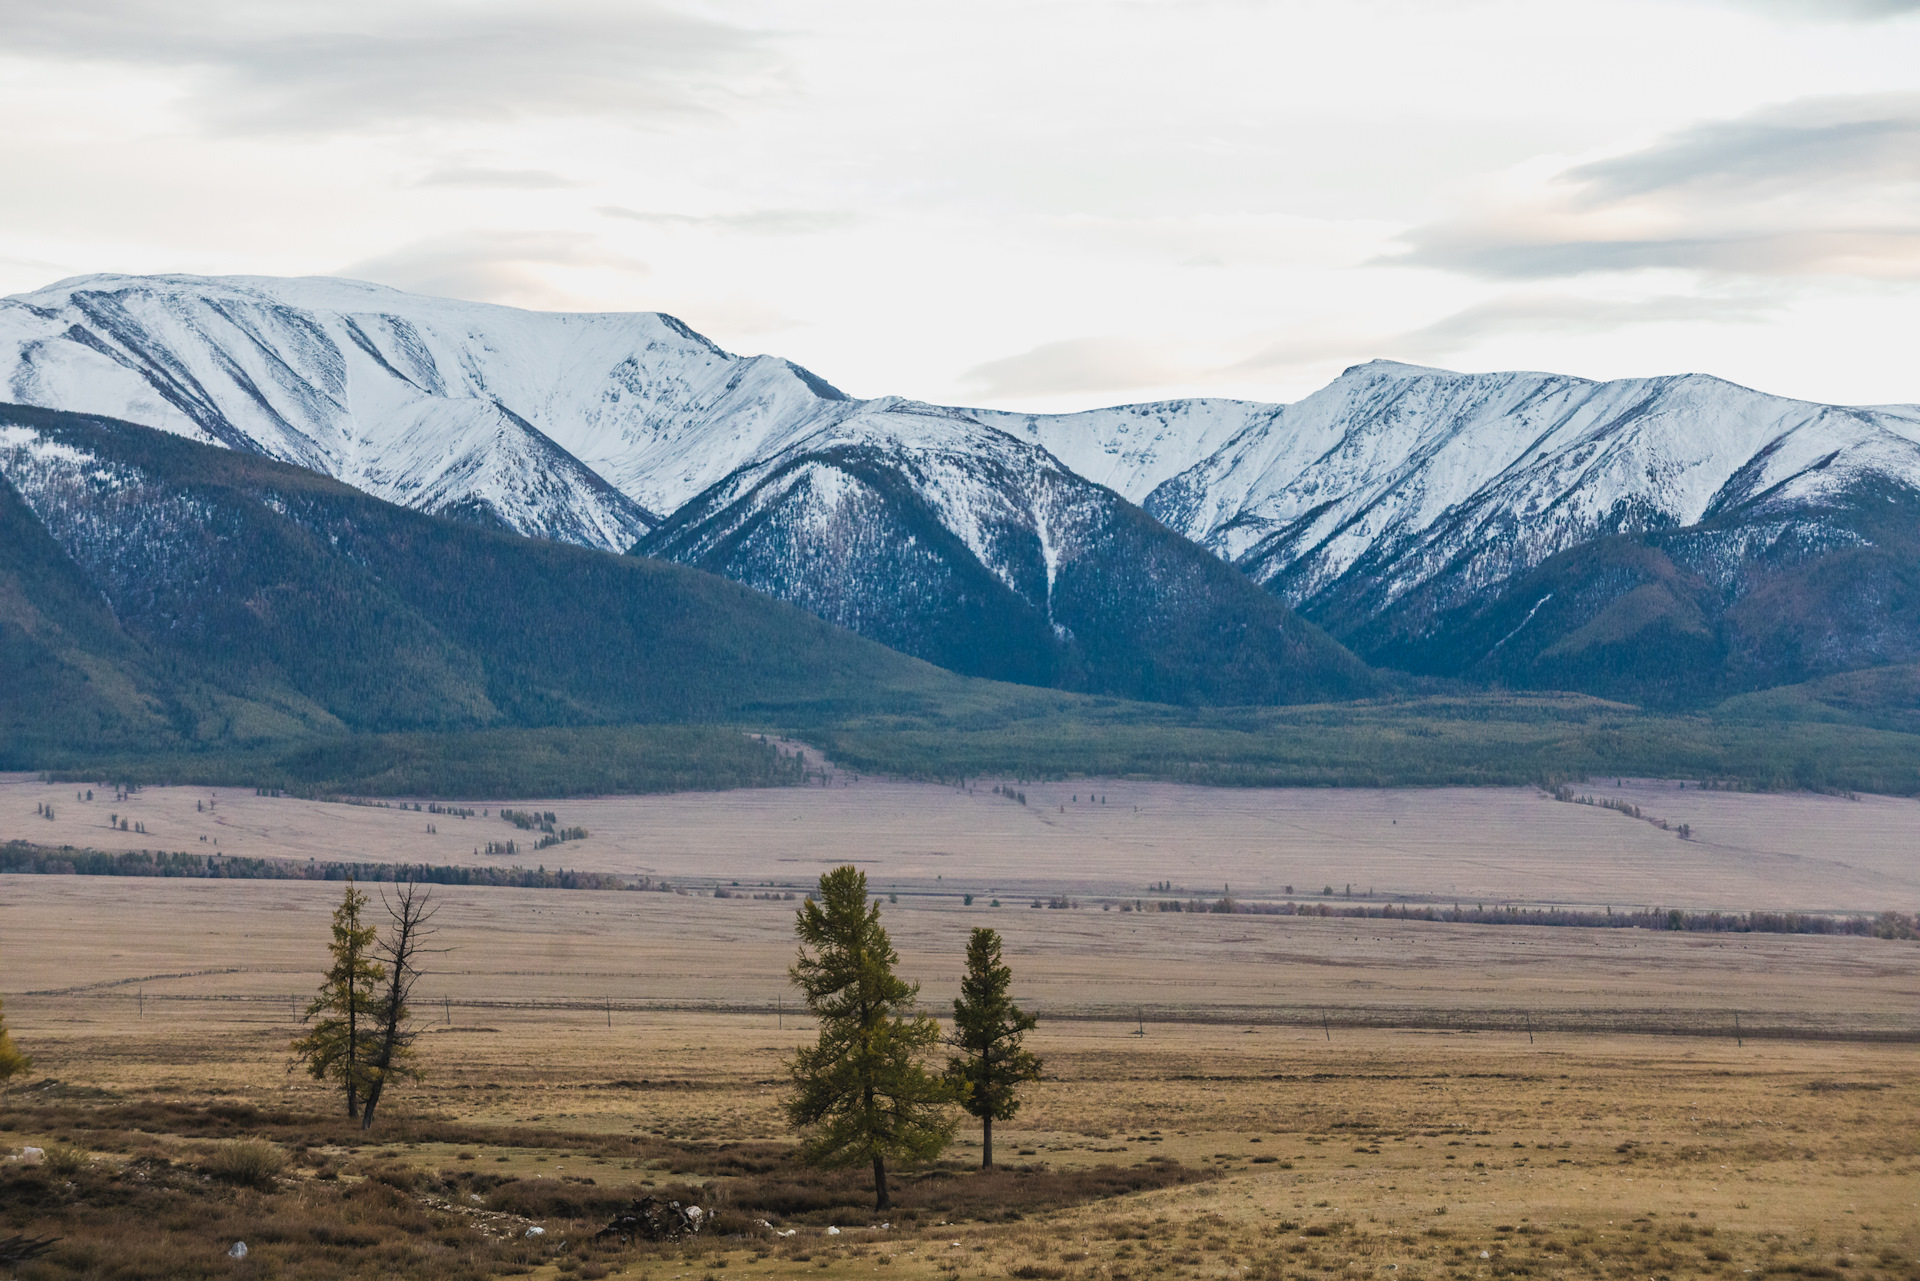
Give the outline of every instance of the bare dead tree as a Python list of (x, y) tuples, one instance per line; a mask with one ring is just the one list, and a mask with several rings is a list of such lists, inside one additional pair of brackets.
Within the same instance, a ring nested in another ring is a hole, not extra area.
[(428, 949), (423, 945), (437, 931), (430, 925), (438, 908), (431, 903), (431, 891), (407, 881), (391, 900), (381, 899), (391, 919), (378, 947), (387, 970), (386, 981), (377, 1001), (375, 1047), (367, 1063), (368, 1086), (362, 1114), (362, 1131), (370, 1129), (387, 1082), (396, 1079), (417, 1079), (422, 1073), (412, 1062), (418, 1030), (409, 1027), (408, 1001), (420, 974), (418, 963), (421, 956), (447, 949)]

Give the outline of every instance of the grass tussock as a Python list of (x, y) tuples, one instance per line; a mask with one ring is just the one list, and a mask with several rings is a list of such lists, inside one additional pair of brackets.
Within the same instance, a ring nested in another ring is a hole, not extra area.
[(199, 1162), (199, 1169), (209, 1177), (223, 1183), (269, 1191), (288, 1165), (286, 1155), (272, 1143), (257, 1139), (241, 1139), (224, 1142), (211, 1149)]

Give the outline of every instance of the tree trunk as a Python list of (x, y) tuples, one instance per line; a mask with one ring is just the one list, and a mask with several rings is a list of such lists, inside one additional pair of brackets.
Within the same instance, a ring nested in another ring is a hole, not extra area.
[(983, 1117), (983, 1144), (981, 1168), (984, 1170), (993, 1168), (992, 1125), (992, 1117)]
[[(350, 1119), (359, 1119), (358, 1066), (357, 995), (350, 967), (347, 988), (347, 1024), (348, 1028), (346, 1058), (346, 1094), (347, 1114)], [(358, 961), (357, 952), (352, 959)]]
[(889, 1210), (891, 1206), (883, 1158), (877, 1154), (873, 1158), (873, 1169), (876, 1198), (876, 1210)]

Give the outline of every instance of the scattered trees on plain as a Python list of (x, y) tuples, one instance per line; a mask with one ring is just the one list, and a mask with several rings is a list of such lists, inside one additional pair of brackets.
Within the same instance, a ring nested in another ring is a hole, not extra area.
[(969, 939), (961, 996), (954, 1001), (954, 1032), (947, 1043), (959, 1052), (948, 1060), (947, 1076), (963, 1109), (982, 1122), (982, 1169), (993, 1168), (992, 1122), (1010, 1119), (1019, 1109), (1018, 1086), (1039, 1077), (1043, 1061), (1022, 1047), (1023, 1036), (1037, 1025), (1036, 1017), (1019, 1009), (1010, 999), (1011, 969), (1003, 962), (1001, 937), (991, 928), (974, 928)]
[(806, 1135), (802, 1151), (809, 1161), (830, 1166), (872, 1164), (876, 1210), (891, 1209), (885, 1166), (888, 1159), (932, 1159), (949, 1144), (956, 1123), (946, 1106), (952, 1096), (949, 1085), (923, 1067), (924, 1053), (941, 1038), (935, 1020), (915, 1012), (919, 988), (893, 973), (899, 959), (881, 922), (879, 903), (869, 903), (865, 875), (850, 865), (822, 875), (817, 896), (800, 906), (796, 922), (801, 954), (788, 972), (820, 1025), (817, 1044), (798, 1049), (788, 1065), (794, 1088), (785, 1105), (789, 1120)]

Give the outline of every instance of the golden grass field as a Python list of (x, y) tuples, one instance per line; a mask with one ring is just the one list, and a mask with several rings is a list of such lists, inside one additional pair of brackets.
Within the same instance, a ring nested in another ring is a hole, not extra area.
[[(715, 1203), (751, 1205), (771, 1178), (728, 1168), (724, 1152), (791, 1141), (779, 1110), (784, 1056), (810, 1032), (785, 984), (794, 902), (692, 894), (439, 888), (437, 953), (417, 992), (426, 1080), (399, 1088), (371, 1141), (319, 1122), (337, 1101), (285, 1063), (294, 1003), (314, 990), (338, 886), (321, 882), (0, 876), (0, 997), (37, 1074), (0, 1103), (0, 1149), (69, 1141), (74, 1193), (40, 1181), (38, 1219), (0, 1205), (0, 1235), (40, 1222), (78, 1238), (89, 1229), (57, 1196), (110, 1198), (162, 1156), (191, 1171), (217, 1139), (258, 1129), (293, 1158), (271, 1193), (171, 1177), (203, 1217), (155, 1209), (167, 1252), (127, 1225), (113, 1250), (181, 1275), (630, 1275), (654, 1280), (882, 1277), (1089, 1281), (1536, 1277), (1920, 1277), (1920, 1052), (1912, 1040), (1864, 1041), (1920, 1028), (1920, 944), (1872, 938), (1606, 930), (1101, 910), (1102, 897), (1147, 896), (1146, 883), (1253, 897), (1291, 882), (1503, 901), (1912, 911), (1920, 880), (1911, 801), (1702, 793), (1646, 783), (1606, 791), (1702, 835), (1688, 843), (1645, 822), (1524, 792), (1227, 792), (1144, 784), (1026, 785), (1027, 807), (975, 790), (847, 778), (839, 788), (540, 803), (593, 833), (549, 861), (687, 882), (803, 885), (839, 860), (868, 870), (908, 976), (936, 1012), (951, 1000), (969, 927), (999, 929), (1049, 1070), (995, 1144), (1013, 1175), (990, 1213), (941, 1209), (948, 1181), (905, 1179), (888, 1230), (864, 1210), (792, 1212), (779, 1239), (740, 1218), (736, 1234), (621, 1252), (580, 1244), (596, 1213), (642, 1188), (690, 1184)], [(72, 786), (0, 782), (0, 836), (106, 847), (105, 812), (139, 815), (149, 834), (127, 846), (266, 855), (460, 862), (478, 841), (522, 834), (500, 822), (178, 788), (76, 805)], [(1071, 1180), (1102, 1165), (1148, 1169), (1158, 1157), (1206, 1174), (1204, 1181), (1089, 1201)], [(103, 1245), (83, 1263), (24, 1265), (21, 1277), (128, 1276)], [(238, 1103), (262, 1110), (213, 1129), (188, 1120)], [(1077, 909), (1032, 909), (1041, 892), (1085, 895)], [(1010, 1220), (1024, 1187), (1057, 1198)], [(243, 1231), (256, 1237), (245, 1265), (221, 1253)], [(952, 1157), (977, 1160), (976, 1135), (963, 1128)]]

